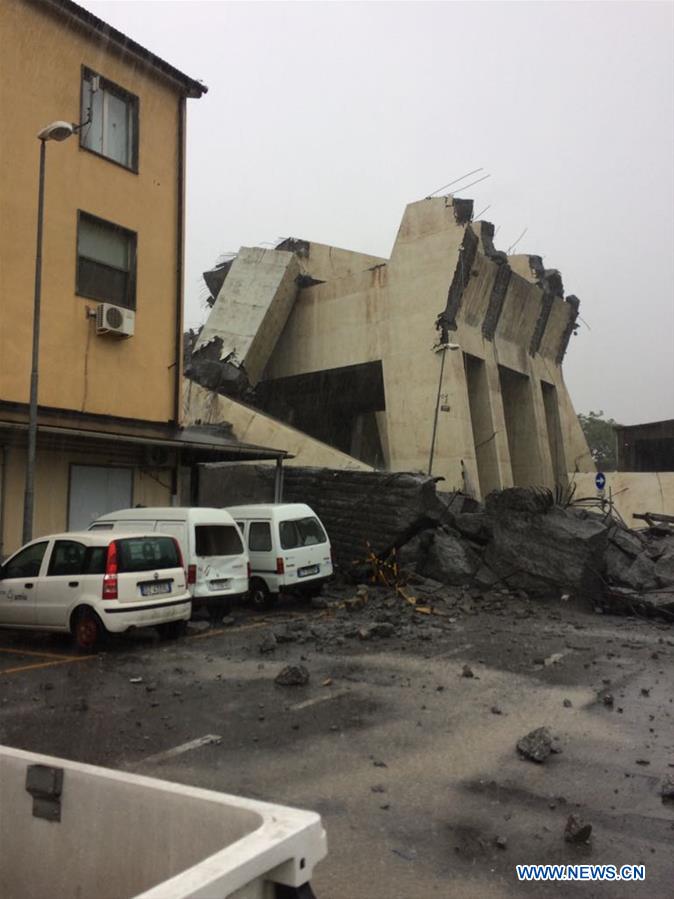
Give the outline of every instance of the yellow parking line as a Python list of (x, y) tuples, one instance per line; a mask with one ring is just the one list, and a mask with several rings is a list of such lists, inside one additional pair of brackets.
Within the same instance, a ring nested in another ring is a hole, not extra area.
[(72, 657), (62, 654), (64, 653), (59, 654), (47, 652), (30, 651), (18, 648), (6, 648), (2, 647), (0, 651), (8, 654), (17, 655), (33, 656), (49, 658), (68, 659)]
[(0, 670), (0, 675), (9, 674), (38, 669), (58, 665), (76, 662), (83, 661), (95, 658), (92, 654), (91, 656), (82, 656), (67, 658), (62, 658), (40, 663), (35, 663), (25, 666), (20, 666), (8, 669)]
[(187, 639), (198, 639), (224, 633), (224, 630), (210, 630), (203, 633), (200, 633), (187, 636)]

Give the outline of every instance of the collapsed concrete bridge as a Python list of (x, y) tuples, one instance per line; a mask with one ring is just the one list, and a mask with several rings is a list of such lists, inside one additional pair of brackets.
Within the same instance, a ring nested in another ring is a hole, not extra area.
[[(560, 272), (544, 268), (539, 256), (507, 255), (493, 248), (494, 225), (472, 221), (472, 202), (447, 196), (414, 202), (407, 207), (389, 260), (302, 240), (287, 239), (272, 249), (242, 248), (236, 257), (204, 276), (214, 296), (210, 316), (194, 342), (186, 370), (191, 380), (227, 398), (227, 413), (231, 420), (243, 400), (265, 419), (269, 439), (276, 427), (293, 426), (319, 447), (329, 447), (364, 465), (396, 471), (426, 471), (445, 479), (447, 488), (464, 490), (477, 497), (511, 486), (566, 484), (568, 472), (595, 469), (563, 379), (562, 363), (577, 322), (579, 300), (564, 296)], [(304, 464), (326, 464), (312, 461), (310, 447), (302, 460)], [(188, 419), (196, 420), (204, 398), (197, 409), (188, 410)]]

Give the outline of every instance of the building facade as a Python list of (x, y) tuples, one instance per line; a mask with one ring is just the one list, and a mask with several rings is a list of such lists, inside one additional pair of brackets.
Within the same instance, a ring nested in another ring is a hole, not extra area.
[(674, 472), (674, 419), (628, 426), (620, 425), (614, 426), (617, 452), (617, 470), (633, 472)]
[(168, 503), (178, 491), (177, 478), (181, 463), (182, 306), (186, 99), (200, 97), (207, 89), (69, 0), (4, 0), (0, 7), (0, 106), (5, 112), (5, 126), (0, 131), (0, 375), (1, 555), (12, 551), (21, 541), (31, 359), (40, 141), (37, 133), (56, 120), (74, 124), (77, 130), (66, 141), (46, 141), (39, 364), (39, 413), (34, 534), (88, 525), (91, 517), (109, 506)]

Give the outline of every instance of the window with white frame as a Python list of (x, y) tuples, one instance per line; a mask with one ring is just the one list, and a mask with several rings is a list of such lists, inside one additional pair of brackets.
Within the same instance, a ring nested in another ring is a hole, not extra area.
[(138, 98), (127, 91), (88, 69), (83, 69), (81, 98), (82, 99), (81, 120), (85, 123), (80, 132), (80, 142), (83, 147), (118, 163), (134, 171), (138, 170)]

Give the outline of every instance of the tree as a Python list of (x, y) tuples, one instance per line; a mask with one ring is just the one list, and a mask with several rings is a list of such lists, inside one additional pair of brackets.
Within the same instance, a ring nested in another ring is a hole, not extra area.
[(599, 471), (615, 471), (617, 466), (616, 439), (614, 428), (617, 424), (613, 419), (605, 419), (603, 410), (596, 412), (590, 410), (587, 415), (578, 413), (578, 419), (588, 443), (592, 457)]

